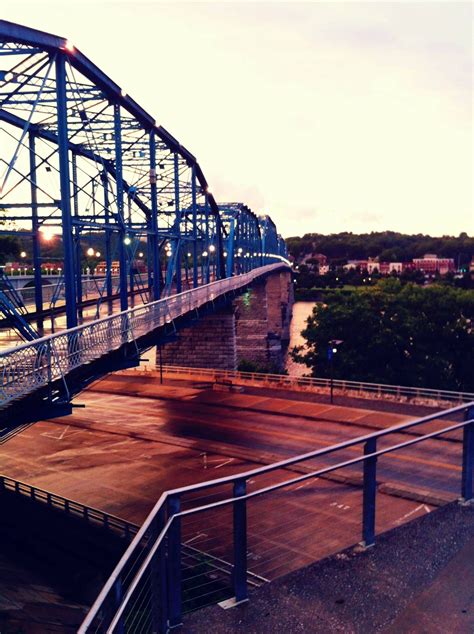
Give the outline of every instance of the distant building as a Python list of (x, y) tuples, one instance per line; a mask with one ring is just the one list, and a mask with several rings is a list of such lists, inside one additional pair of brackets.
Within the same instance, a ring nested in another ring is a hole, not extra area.
[(435, 254), (426, 254), (421, 258), (413, 258), (413, 268), (423, 271), (427, 275), (433, 275), (437, 273), (444, 275), (455, 270), (455, 266), (454, 259), (450, 258), (440, 258)]
[(403, 269), (403, 262), (389, 262), (379, 261), (376, 259), (369, 259), (367, 266), (367, 271), (370, 275), (377, 271), (382, 275), (401, 274)]
[(343, 265), (343, 269), (347, 271), (354, 269), (354, 270), (358, 268), (362, 271), (368, 270), (368, 260), (348, 260), (347, 264)]
[[(144, 259), (135, 258), (133, 262), (133, 269), (134, 273), (143, 273), (147, 271), (147, 268)], [(107, 266), (105, 261), (100, 261), (97, 265), (94, 270), (96, 275), (106, 275), (107, 271)], [(111, 275), (118, 275), (120, 271), (120, 261), (111, 261)]]
[(381, 262), (376, 258), (370, 258), (367, 260), (349, 260), (347, 264), (343, 268), (347, 271), (358, 268), (362, 272), (366, 272), (370, 275), (378, 271), (382, 275), (388, 275), (393, 273), (400, 274), (403, 269), (403, 262)]

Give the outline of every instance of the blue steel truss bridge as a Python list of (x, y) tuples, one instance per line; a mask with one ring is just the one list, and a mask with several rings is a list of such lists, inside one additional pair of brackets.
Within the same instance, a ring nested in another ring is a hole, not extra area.
[[(173, 336), (177, 328), (245, 289), (254, 279), (289, 265), (285, 243), (269, 215), (257, 215), (242, 202), (218, 204), (195, 156), (149, 114), (139, 104), (67, 39), (0, 20), (0, 233), (20, 237), (31, 254), (31, 267), (34, 277), (34, 296), (27, 301), (4, 271), (0, 277), (0, 326), (16, 331), (14, 345), (1, 351), (0, 415), (4, 422), (35, 416), (55, 415), (70, 407), (71, 397), (91, 380), (111, 370), (138, 363), (142, 351)], [(95, 295), (86, 290), (83, 274), (87, 254), (98, 240), (103, 247), (103, 264)], [(46, 246), (54, 242), (60, 246), (59, 279), (46, 300), (43, 282)], [(66, 319), (60, 332), (45, 334), (44, 323), (53, 307), (56, 314), (63, 312)]]

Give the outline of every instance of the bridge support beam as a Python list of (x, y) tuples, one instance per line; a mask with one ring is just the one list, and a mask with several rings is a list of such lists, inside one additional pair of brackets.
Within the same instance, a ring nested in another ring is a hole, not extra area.
[(293, 291), (290, 274), (277, 272), (260, 281), (256, 281), (246, 292), (227, 306), (199, 319), (196, 323), (179, 331), (177, 341), (165, 345), (162, 350), (162, 360), (165, 365), (212, 368), (227, 370), (235, 370), (240, 366), (244, 369), (258, 369), (280, 372), (283, 368), (286, 350), (289, 339), (289, 329), (293, 300)]
[(56, 61), (57, 109), (58, 131), (58, 145), (60, 176), (61, 206), (61, 213), (64, 256), (64, 273), (66, 306), (67, 328), (77, 327), (77, 318), (74, 257), (71, 211), (70, 180), (69, 167), (69, 147), (67, 115), (66, 70), (65, 54), (58, 54)]
[(283, 369), (284, 360), (289, 340), (289, 329), (294, 299), (290, 273), (285, 272), (272, 274), (263, 280), (257, 281), (240, 297), (235, 301), (236, 313), (236, 331), (237, 361), (239, 366), (243, 369), (261, 368), (262, 370), (278, 372)]
[(197, 367), (216, 368), (226, 370), (234, 370), (237, 364), (236, 349), (235, 322), (234, 310), (232, 306), (228, 306), (200, 319), (194, 324), (179, 331), (177, 340), (162, 347), (162, 356), (163, 364), (191, 367)]

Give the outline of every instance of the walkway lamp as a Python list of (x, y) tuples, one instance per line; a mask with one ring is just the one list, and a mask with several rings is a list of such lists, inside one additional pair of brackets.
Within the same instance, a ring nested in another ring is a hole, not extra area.
[(338, 352), (338, 348), (343, 342), (343, 340), (333, 339), (329, 341), (327, 351), (327, 358), (329, 363), (330, 371), (330, 403), (333, 404), (333, 398), (334, 376), (334, 355)]

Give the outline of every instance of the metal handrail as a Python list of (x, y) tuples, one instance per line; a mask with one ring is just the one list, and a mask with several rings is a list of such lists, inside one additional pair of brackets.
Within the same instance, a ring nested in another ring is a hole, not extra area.
[[(435, 420), (448, 417), (463, 412), (468, 412), (467, 420), (446, 427), (379, 450), (367, 451), (361, 456), (280, 482), (250, 493), (246, 493), (184, 511), (175, 512), (168, 518), (126, 592), (123, 596), (114, 618), (106, 632), (112, 632), (146, 569), (173, 523), (177, 518), (246, 500), (358, 463), (376, 460), (380, 456), (390, 453), (461, 428), (468, 429), (472, 433), (474, 426), (474, 401), (450, 409), (400, 424), (330, 446), (247, 471), (225, 477), (167, 491), (162, 494), (137, 534), (125, 552), (94, 603), (79, 629), (77, 634), (85, 634), (120, 577), (121, 573), (145, 534), (165, 507), (165, 503), (170, 499), (178, 499), (181, 495), (227, 484), (243, 482), (269, 472), (289, 467), (297, 463), (324, 456), (361, 444), (371, 447), (376, 447), (377, 439), (395, 433)], [(472, 478), (472, 463), (470, 464), (468, 477)]]
[[(212, 377), (216, 380), (223, 379), (234, 379), (238, 381), (248, 381), (289, 386), (330, 387), (331, 380), (323, 377), (293, 376), (289, 375), (203, 368), (197, 368), (169, 365), (164, 365), (163, 370), (166, 374), (175, 375), (199, 375)], [(400, 396), (410, 396), (430, 398), (436, 398), (440, 400), (469, 402), (474, 400), (474, 393), (470, 392), (388, 384), (375, 383), (340, 379), (333, 379), (334, 389), (364, 391), (371, 393), (385, 393)]]
[[(112, 633), (119, 622), (122, 615), (153, 557), (163, 541), (173, 522), (180, 518), (217, 508), (233, 504), (237, 501), (249, 500), (287, 487), (310, 479), (319, 477), (340, 469), (373, 459), (394, 451), (402, 449), (427, 439), (433, 438), (463, 427), (474, 422), (474, 418), (432, 433), (371, 453), (365, 454), (346, 461), (317, 470), (246, 494), (237, 498), (233, 497), (228, 498), (176, 513), (170, 517), (151, 548), (123, 597), (121, 601), (120, 606), (107, 630), (107, 634)], [(239, 474), (239, 480), (248, 477), (244, 474)], [(80, 628), (77, 634), (81, 634), (82, 630)], [(361, 437), (360, 442), (364, 442)]]
[(66, 375), (69, 371), (109, 353), (167, 323), (229, 292), (245, 286), (258, 277), (287, 266), (283, 263), (276, 263), (258, 268), (238, 276), (223, 279), (133, 308), (65, 330), (60, 331), (8, 349), (0, 353), (1, 374), (0, 391), (0, 408), (16, 398), (24, 396)]
[[(50, 334), (35, 340), (34, 345), (55, 339), (65, 334), (69, 335), (90, 328), (94, 326), (117, 318), (121, 316), (132, 316), (137, 312), (146, 308), (148, 309), (161, 304), (168, 304), (170, 301), (190, 295), (197, 294), (201, 291), (210, 289), (216, 286), (226, 284), (230, 290), (244, 286), (257, 277), (277, 268), (287, 265), (279, 263), (267, 265), (233, 277), (214, 281), (189, 290), (154, 301), (147, 304), (143, 304), (137, 307), (127, 309), (102, 318), (55, 333)], [(0, 352), (0, 359), (12, 353), (31, 346), (32, 344), (25, 343), (17, 346), (15, 345)], [(239, 283), (234, 283), (237, 279)]]
[(29, 498), (37, 502), (45, 503), (49, 506), (56, 508), (61, 509), (67, 513), (100, 524), (105, 527), (120, 530), (126, 538), (137, 533), (139, 529), (137, 525), (122, 519), (114, 515), (101, 510), (65, 497), (52, 492), (15, 479), (0, 473), (0, 490), (10, 491)]

